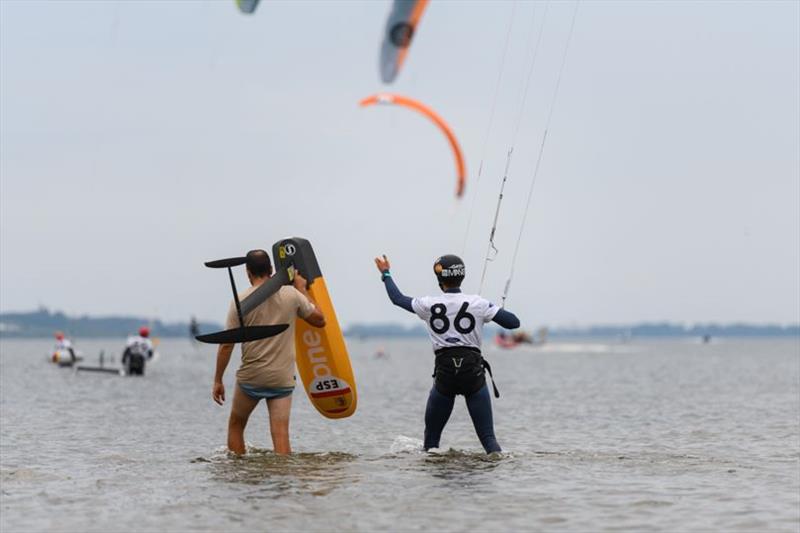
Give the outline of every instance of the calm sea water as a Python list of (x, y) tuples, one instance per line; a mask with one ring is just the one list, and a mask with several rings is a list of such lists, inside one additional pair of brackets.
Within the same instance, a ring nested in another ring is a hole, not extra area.
[[(209, 399), (215, 353), (212, 347), (192, 347), (188, 341), (164, 340), (160, 347), (161, 356), (142, 379), (77, 373), (44, 362), (51, 341), (0, 340), (0, 529), (4, 531), (88, 531), (445, 530), (498, 530), (797, 531), (800, 527), (800, 340), (721, 341), (707, 345), (685, 341), (641, 342), (556, 342), (541, 348), (511, 351), (486, 350), (502, 395), (495, 403), (496, 432), (506, 453), (492, 458), (484, 456), (460, 398), (444, 435), (440, 454), (420, 451), (424, 407), (432, 368), (432, 355), (425, 341), (349, 341), (358, 383), (360, 408), (350, 420), (328, 421), (317, 414), (301, 391), (295, 394), (292, 424), (294, 457), (277, 457), (270, 453), (266, 409), (255, 411), (246, 436), (252, 452), (245, 458), (228, 457), (224, 447), (228, 406), (220, 408)], [(90, 363), (101, 349), (119, 352), (121, 339), (78, 343)], [(229, 368), (226, 384), (231, 392), (233, 371)], [(374, 356), (382, 348), (389, 357)]]

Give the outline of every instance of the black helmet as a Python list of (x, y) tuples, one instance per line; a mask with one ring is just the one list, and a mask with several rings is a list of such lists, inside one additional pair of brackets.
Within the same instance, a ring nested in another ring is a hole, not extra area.
[(438, 258), (434, 264), (434, 272), (440, 285), (444, 284), (455, 287), (460, 286), (465, 276), (465, 267), (462, 259), (454, 255), (445, 255)]

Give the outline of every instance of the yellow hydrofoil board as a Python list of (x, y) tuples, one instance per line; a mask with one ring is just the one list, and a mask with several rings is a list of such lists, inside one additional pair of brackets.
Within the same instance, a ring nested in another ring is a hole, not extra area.
[(354, 414), (357, 404), (357, 395), (355, 379), (346, 346), (325, 281), (310, 242), (304, 238), (293, 237), (284, 239), (275, 244), (272, 249), (277, 272), (295, 269), (308, 281), (308, 294), (324, 315), (326, 323), (324, 328), (313, 327), (300, 318), (295, 325), (296, 363), (302, 381), (311, 403), (326, 418), (344, 418)]

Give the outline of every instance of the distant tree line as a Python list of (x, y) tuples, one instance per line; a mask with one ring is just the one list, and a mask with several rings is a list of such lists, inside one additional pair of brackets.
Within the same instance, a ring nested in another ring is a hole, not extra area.
[[(52, 336), (54, 332), (60, 330), (73, 337), (118, 337), (130, 335), (143, 325), (149, 325), (154, 337), (189, 337), (189, 321), (168, 323), (157, 320), (131, 316), (91, 317), (87, 316), (71, 317), (61, 312), (52, 312), (45, 308), (30, 312), (0, 313), (0, 337), (25, 337), (32, 338)], [(648, 337), (702, 337), (707, 335), (713, 337), (800, 337), (800, 324), (787, 326), (783, 325), (725, 324), (699, 324), (687, 326), (663, 322), (659, 323), (644, 323), (627, 326), (594, 326), (582, 328), (551, 328), (548, 333), (550, 337), (614, 337), (625, 338)], [(419, 324), (411, 327), (395, 323), (378, 324), (353, 324), (343, 332), (350, 338), (392, 337), (399, 338), (423, 338), (427, 336), (425, 328)], [(200, 333), (206, 333), (223, 329), (219, 324), (208, 322), (198, 322)], [(487, 334), (494, 335), (500, 328), (487, 324)]]
[[(32, 338), (52, 336), (55, 331), (62, 331), (71, 337), (83, 338), (102, 337), (123, 337), (136, 333), (141, 326), (149, 326), (153, 337), (188, 337), (190, 324), (188, 320), (184, 322), (165, 323), (159, 320), (151, 320), (147, 318), (128, 316), (92, 317), (87, 316), (71, 317), (61, 312), (52, 312), (44, 307), (32, 312), (0, 313), (0, 337), (21, 337)], [(207, 322), (198, 322), (200, 333), (206, 333), (222, 329), (220, 325)]]

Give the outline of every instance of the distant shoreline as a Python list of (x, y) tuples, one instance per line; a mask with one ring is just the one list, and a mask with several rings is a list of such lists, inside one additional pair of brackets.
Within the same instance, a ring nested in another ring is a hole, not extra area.
[[(624, 341), (639, 338), (701, 338), (707, 336), (711, 338), (723, 337), (738, 338), (800, 338), (800, 325), (783, 326), (779, 325), (729, 324), (699, 324), (688, 327), (676, 324), (664, 322), (665, 323), (643, 323), (626, 326), (592, 326), (577, 328), (546, 328), (547, 339), (614, 338)], [(377, 337), (388, 338), (408, 338), (427, 337), (427, 333), (422, 326), (415, 326), (410, 328), (395, 324), (383, 324), (381, 325), (355, 325), (346, 329), (345, 335), (350, 337), (371, 338)], [(494, 335), (502, 329), (492, 324), (485, 327), (487, 334)]]
[[(153, 336), (168, 338), (189, 338), (189, 322), (166, 322), (130, 316), (105, 317), (71, 316), (41, 308), (37, 311), (0, 313), (0, 338), (50, 338), (55, 331), (64, 331), (67, 335), (78, 338), (119, 338), (132, 334), (142, 325), (149, 325)], [(719, 324), (709, 323), (686, 326), (665, 321), (616, 326), (601, 325), (582, 327), (561, 327), (547, 328), (547, 338), (617, 338), (621, 340), (640, 338), (694, 338), (706, 336), (712, 337), (769, 338), (800, 338), (800, 324), (790, 325), (749, 324), (745, 323)], [(376, 324), (354, 324), (344, 329), (344, 334), (349, 338), (426, 338), (427, 334), (422, 324), (410, 327), (395, 323)], [(223, 329), (221, 325), (209, 322), (197, 322), (201, 334)], [(486, 329), (487, 334), (494, 335), (500, 328), (489, 324)]]

